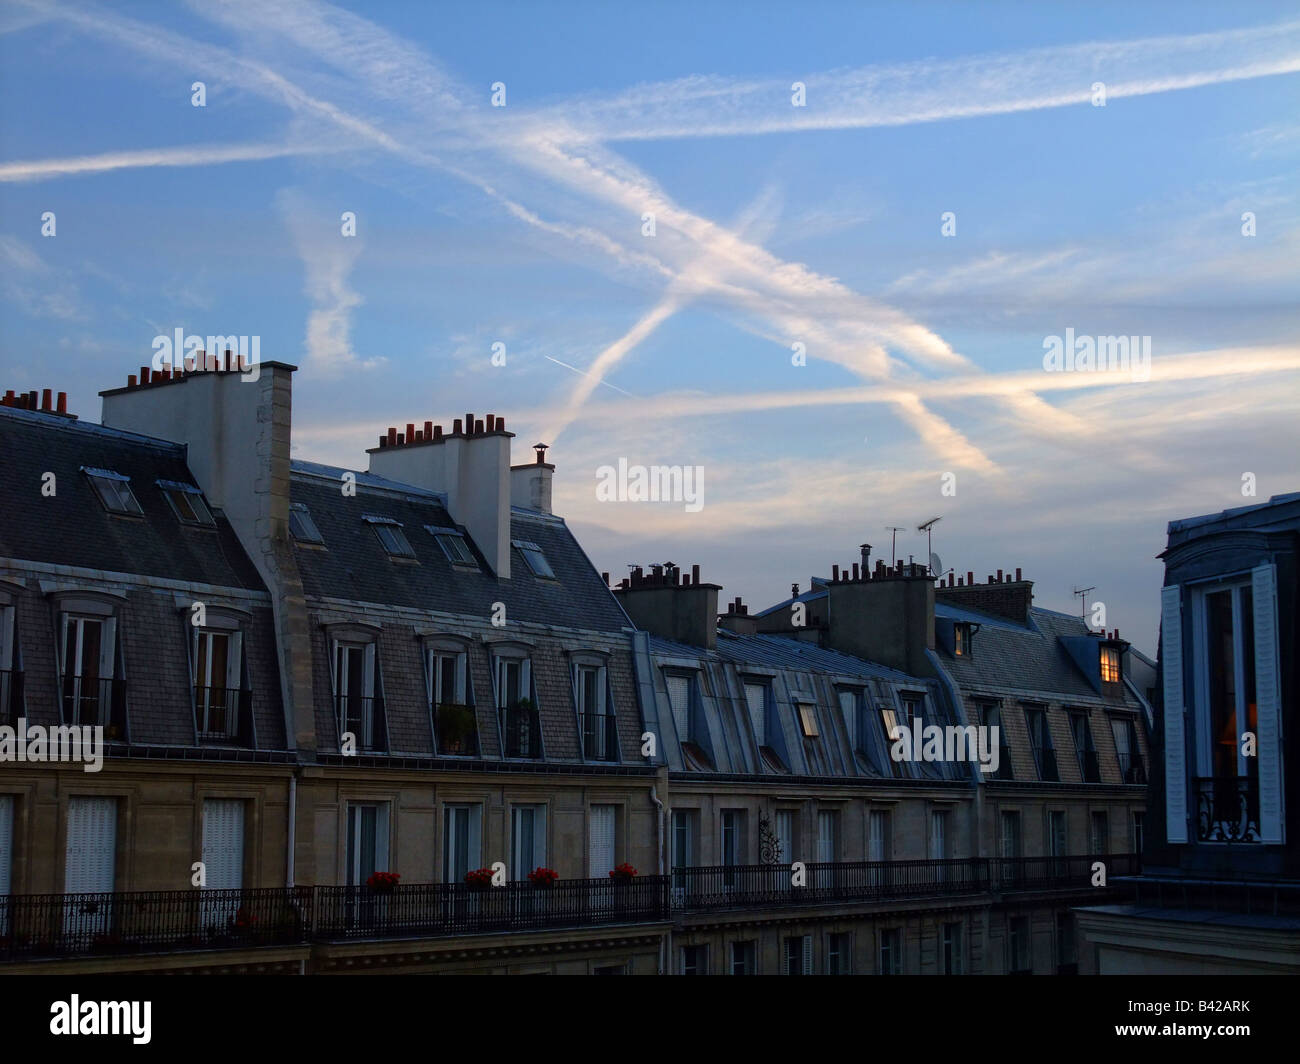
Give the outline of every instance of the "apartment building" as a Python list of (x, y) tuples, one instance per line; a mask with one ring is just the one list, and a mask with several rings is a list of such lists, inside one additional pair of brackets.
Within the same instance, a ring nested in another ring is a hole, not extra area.
[(1300, 807), (1296, 661), (1300, 650), (1298, 560), (1300, 556), (1300, 493), (1272, 497), (1268, 502), (1171, 522), (1168, 527), (1159, 662), (1163, 696), (1157, 710), (1151, 807), (1142, 874), (1129, 883), (1136, 895), (1130, 904), (1095, 905), (1079, 911), (1087, 970), (1101, 973), (1294, 974), (1300, 969), (1300, 845), (1288, 831), (1287, 811)]
[[(3, 970), (581, 974), (860, 974), (1072, 971), (1061, 914), (1086, 901), (1124, 901), (1123, 887), (1094, 885), (1096, 858), (1121, 871), (1141, 821), (1146, 742), (1140, 701), (1109, 661), (1125, 644), (1033, 607), (1019, 580), (941, 587), (922, 569), (839, 572), (757, 616), (737, 600), (719, 616), (719, 587), (670, 566), (640, 570), (612, 589), (550, 504), (554, 467), (542, 446), (512, 465), (511, 434), (496, 414), (388, 428), (353, 470), (290, 459), (293, 366), (264, 362), (255, 381), (205, 359), (203, 369), (140, 373), (104, 393), (100, 425), (70, 415), (48, 394), (4, 397), (0, 434), (10, 473), (0, 485), (0, 713), (0, 840), (0, 966)], [(994, 779), (969, 758), (892, 755), (898, 730), (994, 724), (1004, 736)], [(102, 764), (18, 757), (32, 729), (102, 728)]]

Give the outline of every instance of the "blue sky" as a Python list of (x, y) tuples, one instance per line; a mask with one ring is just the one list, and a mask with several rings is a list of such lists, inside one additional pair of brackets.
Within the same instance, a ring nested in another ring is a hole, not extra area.
[[(1096, 584), (1111, 628), (1153, 652), (1163, 530), (1168, 519), (1243, 504), (1242, 475), (1254, 473), (1258, 498), (1298, 489), (1300, 16), (1294, 4), (365, 4), (242, 3), (74, 5), (17, 2), (0, 10), (0, 388), (68, 390), (73, 411), (97, 419), (98, 393), (149, 361), (154, 336), (174, 330), (260, 336), (262, 356), (295, 363), (295, 455), (355, 467), (385, 427), (492, 411), (517, 433), (517, 462), (540, 436), (553, 445), (557, 502), (602, 570), (673, 559), (760, 607), (854, 557), (863, 539), (888, 554), (887, 528), (941, 515), (934, 548), (958, 572), (1024, 568), (1040, 605), (1073, 611), (1072, 586)], [(705, 506), (596, 501), (596, 469), (618, 461), (703, 466)], [(1043, 341), (1069, 329), (1080, 335), (1150, 336), (1151, 376), (1045, 373)], [(924, 537), (900, 533), (899, 554), (924, 556)], [(341, 212), (356, 212), (357, 237), (340, 235)], [(56, 213), (57, 236), (41, 236), (42, 212)], [(192, 82), (206, 83), (206, 107), (191, 106)], [(506, 84), (506, 106), (491, 107), (492, 83)], [(806, 107), (791, 106), (793, 82), (806, 85)], [(491, 364), (493, 342), (506, 344), (506, 366)], [(956, 235), (940, 234), (945, 211), (956, 213)], [(807, 365), (791, 365), (791, 344), (805, 345)]]

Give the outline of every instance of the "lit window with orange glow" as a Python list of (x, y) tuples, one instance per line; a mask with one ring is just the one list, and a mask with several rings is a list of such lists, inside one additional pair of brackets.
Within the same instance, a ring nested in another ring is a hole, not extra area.
[(1101, 650), (1100, 664), (1101, 668), (1101, 678), (1104, 683), (1119, 683), (1121, 678), (1119, 649), (1104, 646)]

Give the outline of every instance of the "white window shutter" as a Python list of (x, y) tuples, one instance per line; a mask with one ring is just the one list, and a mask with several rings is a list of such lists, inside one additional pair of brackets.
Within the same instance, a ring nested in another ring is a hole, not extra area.
[(474, 870), (481, 866), (482, 805), (477, 804), (469, 806), (468, 827), (468, 844), (467, 849), (469, 870)]
[(1163, 699), (1166, 825), (1167, 840), (1171, 843), (1187, 843), (1187, 788), (1184, 727), (1184, 689), (1181, 588), (1177, 585), (1163, 587), (1161, 594), (1162, 608), (1161, 641), (1164, 695)]
[(670, 674), (665, 676), (665, 681), (677, 734), (678, 742), (686, 742), (690, 736), (689, 725), (690, 693), (689, 678)]
[(521, 663), (520, 668), (520, 700), (527, 698), (532, 702), (531, 674), (531, 662), (529, 658), (524, 658)]
[(71, 797), (68, 802), (65, 874), (65, 893), (98, 892), (111, 892), (114, 888), (117, 808), (116, 799), (95, 797)]
[(116, 662), (115, 648), (116, 618), (108, 617), (103, 620), (101, 631), (99, 674), (101, 679), (110, 679), (116, 676), (115, 666)]
[(590, 828), (589, 877), (599, 879), (606, 878), (615, 865), (615, 829), (616, 807), (612, 805), (592, 805), (591, 810)]
[(1252, 570), (1252, 587), (1257, 713), (1257, 744), (1261, 843), (1281, 844), (1284, 840), (1284, 817), (1281, 762), (1282, 724), (1279, 687), (1280, 666), (1277, 649), (1276, 567), (1269, 562)]
[(464, 651), (455, 655), (455, 697), (459, 704), (468, 704), (466, 675), (467, 655)]
[(237, 799), (206, 799), (203, 806), (203, 845), (202, 856), (205, 874), (206, 889), (241, 889), (243, 884), (244, 842), (244, 822), (245, 802)]
[[(0, 896), (8, 895), (11, 890), (12, 863), (14, 828), (13, 824), (14, 802), (12, 796), (0, 796)], [(4, 925), (0, 925), (2, 931)]]
[(766, 707), (766, 687), (756, 684), (745, 684), (744, 689), (751, 724), (757, 746), (766, 745), (765, 727)]
[(775, 815), (777, 840), (779, 850), (778, 859), (781, 864), (789, 864), (793, 859), (792, 853), (793, 847), (793, 826), (794, 816), (792, 810), (778, 810)]
[(804, 935), (802, 939), (802, 975), (813, 975), (813, 944), (811, 935)]

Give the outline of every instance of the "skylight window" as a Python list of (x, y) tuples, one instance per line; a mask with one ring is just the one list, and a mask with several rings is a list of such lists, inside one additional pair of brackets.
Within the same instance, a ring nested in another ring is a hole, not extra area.
[(314, 522), (307, 507), (304, 503), (290, 503), (289, 520), (291, 534), (298, 543), (323, 544), (323, 537)]
[(803, 738), (819, 738), (819, 731), (815, 706), (809, 703), (799, 703), (798, 708), (799, 717)]
[(86, 467), (82, 467), (101, 502), (109, 512), (121, 514), (142, 515), (142, 510), (130, 486), (130, 478), (109, 470)]
[(200, 489), (188, 483), (163, 480), (158, 480), (157, 484), (161, 489), (179, 520), (183, 523), (212, 527), (215, 523), (213, 517), (204, 500)]
[(555, 575), (541, 548), (537, 544), (526, 541), (513, 541), (513, 545), (517, 548), (528, 564), (533, 573), (538, 576), (549, 579), (555, 579)]
[(433, 526), (425, 526), (427, 531), (431, 533), (449, 561), (455, 565), (470, 566), (477, 568), (477, 563), (463, 534), (458, 529)]
[(389, 555), (394, 557), (413, 558), (414, 552), (403, 531), (401, 523), (387, 517), (376, 515), (364, 515), (362, 519), (373, 527), (381, 543)]

